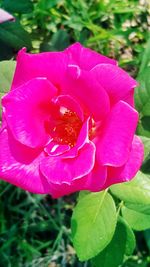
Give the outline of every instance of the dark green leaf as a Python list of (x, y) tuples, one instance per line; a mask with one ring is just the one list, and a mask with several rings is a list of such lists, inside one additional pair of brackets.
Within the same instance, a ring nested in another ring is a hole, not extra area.
[(149, 155), (145, 161), (143, 163), (141, 170), (145, 173), (150, 174), (150, 153)]
[(126, 229), (124, 225), (120, 220), (117, 224), (116, 228), (115, 233), (111, 241), (105, 249), (95, 257), (92, 261), (94, 267), (101, 267), (99, 266), (106, 267), (118, 267), (123, 261), (124, 256), (126, 248), (126, 238), (127, 234), (126, 233)]
[(138, 110), (140, 114), (140, 121), (137, 130), (137, 134), (145, 136), (150, 137), (150, 78), (149, 80), (150, 74), (150, 38), (147, 44), (147, 48), (145, 50), (143, 57), (142, 63), (140, 69), (139, 74), (137, 79), (138, 79), (140, 85), (135, 91), (135, 101), (136, 107)]
[(23, 28), (20, 24), (20, 23), (16, 21), (17, 22), (8, 22), (1, 24), (0, 25), (0, 41), (2, 41), (8, 45), (16, 50), (16, 51), (20, 49), (25, 46), (30, 50), (32, 47), (30, 36)]
[(135, 242), (135, 238), (134, 234), (132, 230), (125, 220), (121, 217), (119, 217), (119, 218), (115, 232), (115, 233), (111, 241), (106, 248), (93, 259), (92, 260), (93, 266), (96, 267), (101, 267), (99, 266), (106, 267), (117, 267), (123, 262), (124, 256), (125, 255), (126, 255), (130, 256), (133, 252), (135, 248), (136, 243)]
[(5, 60), (11, 59), (13, 57), (14, 53), (13, 48), (7, 45), (2, 41), (0, 41), (0, 61)]
[(143, 72), (146, 68), (150, 66), (150, 37), (147, 43), (146, 50), (145, 48), (144, 54), (142, 60), (142, 62), (140, 68), (139, 74)]
[(139, 138), (141, 138), (143, 143), (144, 143), (144, 161), (142, 165), (142, 169), (141, 167), (142, 172), (149, 174), (150, 174), (150, 138), (142, 136)]
[(150, 74), (150, 67), (147, 67), (147, 68), (143, 70), (143, 72), (139, 75), (138, 80), (140, 84), (140, 85), (135, 91), (135, 99), (136, 107), (142, 116), (150, 116), (150, 78), (149, 80)]
[(3, 8), (10, 12), (16, 13), (20, 13), (25, 14), (23, 13), (28, 13), (32, 12), (33, 8), (33, 4), (31, 0), (20, 0), (22, 1), (14, 0), (4, 0), (3, 3)]
[(145, 116), (141, 118), (138, 125), (137, 130), (137, 134), (140, 135), (145, 136), (149, 138), (150, 138), (150, 116)]
[(140, 114), (140, 119), (139, 124), (137, 130), (137, 134), (145, 136), (150, 137), (150, 78), (149, 80), (150, 74), (150, 38), (147, 44), (147, 49), (146, 47), (143, 57), (142, 62), (139, 73), (137, 80), (138, 79), (140, 85), (135, 91), (135, 101), (136, 107), (138, 110)]
[(67, 32), (68, 31), (63, 30), (59, 30), (55, 33), (54, 33), (52, 37), (50, 42), (46, 42), (41, 45), (41, 51), (59, 51), (63, 50), (68, 47), (70, 43), (69, 36)]
[(150, 252), (150, 229), (148, 229), (144, 231), (144, 235), (146, 242), (147, 246)]
[(125, 254), (128, 256), (132, 255), (133, 252), (135, 248), (136, 244), (135, 236), (132, 230), (129, 225), (123, 217), (119, 217), (119, 219), (122, 223), (123, 224), (124, 224), (126, 231), (126, 245)]
[(57, 50), (63, 50), (67, 47), (68, 47), (70, 42), (69, 40), (69, 36), (67, 32), (68, 31), (63, 30), (59, 30), (52, 36), (51, 43), (52, 47)]
[(150, 138), (144, 136), (140, 136), (140, 138), (141, 138), (144, 145), (144, 159), (148, 159), (146, 158), (149, 157), (150, 153)]

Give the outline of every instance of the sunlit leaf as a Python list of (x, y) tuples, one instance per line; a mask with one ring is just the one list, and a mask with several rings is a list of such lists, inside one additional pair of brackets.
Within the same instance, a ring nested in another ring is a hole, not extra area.
[[(16, 64), (16, 62), (14, 61), (1, 61), (0, 64), (0, 100), (1, 98), (10, 88), (10, 87), (12, 80)], [(1, 104), (0, 106), (0, 114), (1, 112)], [(1, 114), (0, 116), (1, 118)]]
[(73, 243), (76, 250), (78, 256), (81, 261), (87, 260), (95, 256), (106, 247), (111, 240), (113, 236), (115, 230), (116, 222), (116, 211), (114, 202), (111, 196), (105, 191), (98, 193), (91, 193), (86, 195), (80, 199), (77, 205), (74, 210), (72, 218), (72, 231)]
[(150, 228), (150, 215), (145, 214), (129, 209), (125, 207), (124, 208), (123, 206), (122, 211), (123, 216), (130, 226), (135, 230), (142, 231), (140, 230), (145, 230)]
[(146, 175), (139, 171), (135, 178), (132, 181), (120, 184), (113, 185), (110, 189), (112, 193), (120, 199), (126, 202), (129, 202), (137, 204), (150, 204), (150, 180), (147, 175)]

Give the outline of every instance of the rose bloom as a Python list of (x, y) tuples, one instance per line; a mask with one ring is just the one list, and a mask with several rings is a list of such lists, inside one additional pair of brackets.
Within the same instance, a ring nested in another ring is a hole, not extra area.
[(24, 48), (18, 54), (17, 64), (11, 89), (2, 99), (3, 115), (3, 119), (0, 136), (0, 175), (1, 179), (20, 187), (33, 193), (46, 194), (51, 194), (55, 198), (81, 190), (88, 190), (94, 192), (102, 190), (113, 184), (128, 181), (134, 177), (141, 165), (143, 157), (143, 146), (139, 138), (134, 135), (138, 120), (138, 114), (134, 107), (134, 102), (133, 98), (136, 81), (132, 78), (123, 70), (117, 66), (117, 62), (80, 45), (82, 44), (76, 43), (61, 52), (48, 52), (37, 54), (28, 54)]

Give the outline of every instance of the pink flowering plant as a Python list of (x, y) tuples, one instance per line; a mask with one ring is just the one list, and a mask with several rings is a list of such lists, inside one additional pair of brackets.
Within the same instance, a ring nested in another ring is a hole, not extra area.
[[(118, 66), (116, 61), (84, 47), (80, 43), (76, 43), (61, 52), (48, 52), (37, 54), (28, 54), (24, 48), (19, 52), (11, 88), (2, 88), (7, 92), (2, 98), (2, 122), (0, 136), (0, 178), (5, 181), (35, 194), (49, 194), (55, 199), (72, 193), (81, 191), (72, 218), (72, 240), (78, 256), (81, 261), (87, 260), (92, 258), (93, 266), (104, 266), (103, 261), (108, 253), (116, 255), (113, 249), (116, 243), (120, 250), (120, 257), (116, 258), (116, 267), (123, 261), (123, 256), (132, 254), (135, 246), (135, 240), (133, 232), (134, 227), (133, 216), (135, 212), (143, 212), (145, 207), (148, 215), (148, 205), (150, 205), (150, 195), (145, 195), (144, 187), (148, 180), (144, 173), (137, 173), (141, 166), (144, 155), (143, 143), (136, 133), (139, 116), (134, 104), (134, 89), (138, 86), (137, 82)], [(120, 237), (119, 232), (123, 238), (120, 245)]]

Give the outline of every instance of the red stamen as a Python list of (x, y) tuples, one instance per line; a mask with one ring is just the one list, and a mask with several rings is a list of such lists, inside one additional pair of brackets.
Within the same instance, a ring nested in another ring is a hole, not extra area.
[(60, 119), (56, 121), (56, 123), (52, 131), (52, 136), (54, 141), (60, 144), (67, 144), (71, 146), (72, 148), (76, 143), (77, 139), (82, 126), (82, 122), (75, 112), (69, 111), (68, 110), (66, 111), (60, 115)]

